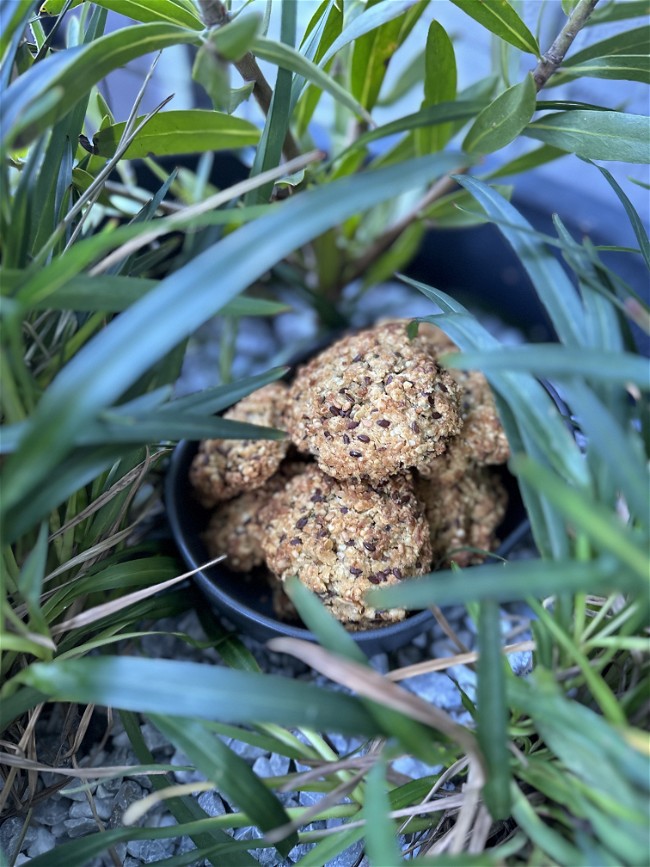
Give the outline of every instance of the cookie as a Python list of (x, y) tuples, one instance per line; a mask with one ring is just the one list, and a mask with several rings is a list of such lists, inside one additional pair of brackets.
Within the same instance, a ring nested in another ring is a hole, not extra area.
[(443, 483), (436, 479), (426, 479), (420, 476), (415, 483), (415, 489), (418, 497), (424, 505), (426, 517), (429, 525), (434, 568), (446, 566), (451, 562), (464, 567), (484, 562), (487, 552), (494, 550), (498, 543), (495, 533), (505, 514), (507, 503), (507, 494), (499, 475), (495, 470), (473, 465), (455, 482)]
[(202, 538), (210, 557), (216, 557), (226, 553), (225, 565), (234, 572), (248, 572), (264, 563), (264, 556), (260, 542), (261, 529), (259, 513), (273, 495), (284, 488), (290, 478), (303, 471), (307, 464), (293, 461), (285, 461), (276, 473), (260, 487), (242, 494), (228, 501), (217, 504)]
[[(197, 498), (204, 507), (210, 508), (218, 502), (228, 500), (243, 492), (259, 488), (276, 472), (288, 451), (289, 440), (252, 440), (208, 439), (201, 442), (197, 453), (191, 465), (189, 476)], [(287, 387), (284, 383), (272, 383), (250, 394), (225, 413), (223, 418), (269, 427), (282, 426)]]
[(397, 584), (400, 580), (428, 571), (431, 559), (429, 531), (422, 507), (416, 497), (410, 476), (393, 476), (380, 487), (374, 487), (366, 482), (340, 482), (311, 464), (302, 474), (293, 478), (282, 491), (274, 495), (260, 514), (262, 529), (261, 545), (269, 568), (283, 581), (294, 574), (316, 594), (337, 618), (351, 628), (361, 629), (403, 619), (406, 613), (401, 609), (377, 610), (364, 603), (364, 593), (375, 585)]
[(339, 340), (299, 370), (290, 389), (285, 422), (291, 438), (298, 448), (314, 455), (323, 472), (341, 480), (355, 478), (377, 483), (413, 467), (423, 466), (444, 451), (449, 438), (460, 432), (462, 424), (459, 411), (460, 389), (448, 372), (442, 370), (430, 353), (407, 337), (407, 320), (388, 322)]

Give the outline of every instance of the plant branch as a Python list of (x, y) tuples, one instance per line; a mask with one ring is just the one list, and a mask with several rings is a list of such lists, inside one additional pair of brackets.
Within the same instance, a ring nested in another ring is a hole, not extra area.
[(538, 92), (544, 87), (548, 80), (558, 69), (575, 38), (585, 24), (599, 0), (579, 0), (568, 20), (550, 47), (542, 56), (537, 66), (533, 72), (534, 81)]
[[(253, 95), (266, 117), (270, 108), (273, 91), (252, 53), (248, 51), (242, 58), (234, 63), (235, 67), (246, 82), (253, 82)], [(222, 0), (198, 0), (203, 20), (207, 27), (220, 27), (230, 22), (230, 16)], [(287, 130), (283, 146), (283, 152), (286, 159), (294, 159), (300, 155), (300, 150), (291, 132)]]

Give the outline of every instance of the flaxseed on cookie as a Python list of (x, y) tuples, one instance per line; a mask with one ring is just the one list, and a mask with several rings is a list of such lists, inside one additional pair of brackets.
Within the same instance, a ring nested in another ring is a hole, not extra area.
[(376, 489), (366, 482), (340, 482), (313, 465), (287, 483), (284, 489), (272, 497), (258, 518), (263, 525), (261, 544), (269, 568), (283, 581), (294, 574), (320, 598), (336, 617), (350, 628), (358, 629), (403, 619), (406, 613), (401, 609), (377, 610), (364, 603), (364, 593), (375, 585), (396, 583), (405, 578), (426, 572), (430, 566), (431, 554), (429, 531), (422, 506), (415, 496), (412, 479), (408, 475), (393, 476)]
[(281, 465), (279, 470), (260, 487), (243, 493), (227, 501), (218, 503), (210, 518), (208, 525), (202, 536), (205, 546), (211, 558), (226, 554), (225, 565), (234, 572), (247, 572), (264, 563), (264, 556), (260, 542), (261, 528), (259, 513), (273, 495), (284, 488), (289, 479), (303, 471), (307, 464), (288, 460)]
[(355, 478), (378, 482), (409, 468), (424, 465), (445, 450), (447, 440), (460, 431), (462, 424), (459, 412), (460, 390), (449, 373), (441, 369), (432, 355), (408, 337), (406, 320), (388, 322), (339, 340), (299, 370), (290, 389), (285, 422), (292, 439), (299, 449), (313, 454), (322, 470), (337, 479)]
[[(499, 418), (493, 394), (486, 378), (480, 371), (448, 370), (461, 390), (460, 411), (463, 423), (461, 432), (447, 443), (447, 451), (444, 456), (448, 458), (447, 478), (454, 469), (457, 479), (467, 466), (473, 462), (479, 465), (498, 465), (506, 462), (510, 455), (509, 444)], [(437, 359), (444, 353), (460, 351), (458, 346), (439, 328), (429, 323), (420, 323), (415, 342)], [(420, 471), (426, 474), (426, 467), (421, 467)]]
[(497, 545), (495, 532), (504, 517), (507, 503), (507, 494), (499, 475), (494, 469), (474, 466), (466, 469), (465, 473), (453, 483), (442, 483), (438, 480), (426, 479), (420, 476), (416, 479), (415, 488), (418, 497), (425, 507), (425, 512), (430, 529), (434, 568), (447, 565), (452, 561), (463, 567), (483, 562), (487, 552), (495, 549)]
[[(220, 501), (228, 500), (245, 491), (258, 488), (275, 473), (286, 454), (289, 446), (289, 440), (246, 440), (208, 439), (201, 442), (197, 454), (191, 464), (189, 476), (197, 498), (205, 508), (210, 508)], [(287, 386), (282, 383), (272, 383), (256, 391), (244, 398), (224, 414), (224, 418), (269, 427), (281, 427), (287, 394)]]

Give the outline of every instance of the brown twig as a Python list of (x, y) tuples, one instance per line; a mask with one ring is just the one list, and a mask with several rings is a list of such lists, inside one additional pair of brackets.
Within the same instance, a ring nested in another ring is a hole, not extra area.
[[(246, 82), (253, 82), (253, 95), (266, 117), (270, 108), (273, 91), (252, 53), (248, 52), (239, 60), (233, 63), (235, 67)], [(230, 17), (227, 9), (221, 0), (198, 0), (203, 20), (207, 27), (221, 27), (230, 22)], [(283, 152), (286, 159), (293, 159), (300, 155), (300, 150), (290, 130), (287, 130), (283, 146)]]
[(579, 0), (567, 22), (549, 48), (542, 56), (537, 66), (533, 72), (533, 76), (538, 92), (544, 87), (548, 80), (558, 69), (577, 35), (584, 26), (599, 0)]

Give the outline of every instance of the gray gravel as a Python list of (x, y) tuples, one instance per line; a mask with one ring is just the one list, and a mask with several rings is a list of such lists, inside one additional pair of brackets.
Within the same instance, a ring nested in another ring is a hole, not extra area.
[[(107, 779), (89, 786), (90, 799), (74, 780), (36, 803), (24, 833), (25, 816), (12, 815), (0, 824), (0, 850), (11, 864), (20, 865), (66, 841), (96, 832), (100, 828), (119, 828), (124, 809), (150, 792), (147, 776)], [(241, 323), (236, 346), (235, 376), (256, 372), (290, 357), (315, 334), (312, 312), (299, 310), (272, 320), (251, 319)], [(473, 699), (475, 692), (475, 673), (467, 666), (456, 666), (447, 672), (420, 675), (404, 682), (404, 686), (466, 724), (469, 720), (454, 681)], [(191, 345), (177, 392), (185, 393), (217, 384), (219, 322), (206, 324)], [(385, 315), (413, 316), (430, 314), (433, 306), (398, 284), (367, 293), (360, 303), (354, 325), (365, 326), (378, 308)], [(457, 650), (436, 626), (393, 654), (381, 653), (371, 659), (372, 666), (381, 673), (433, 657), (452, 656)], [(191, 851), (194, 845), (190, 839), (135, 841), (115, 847), (118, 862), (126, 867), (139, 867)], [(93, 767), (139, 763), (130, 748), (128, 737), (116, 717), (101, 750), (91, 748), (80, 763)], [(211, 649), (198, 649), (170, 635), (144, 638), (141, 652), (154, 658), (181, 658), (218, 664), (218, 655)], [(171, 747), (153, 725), (144, 722), (140, 731), (156, 760), (179, 767), (173, 774), (179, 784), (204, 780), (199, 772), (182, 768), (190, 763), (184, 755)], [(224, 740), (261, 776), (278, 776), (290, 771), (291, 760), (236, 740)], [(244, 638), (263, 669), (289, 677), (328, 683), (324, 677), (314, 674), (298, 661), (273, 653)], [(260, 835), (256, 828), (235, 829), (234, 838), (251, 840), (251, 852), (261, 864), (270, 867), (291, 867), (310, 847), (298, 845), (285, 860), (278, 860), (272, 848), (253, 848)], [(469, 648), (476, 645), (476, 627), (461, 606), (445, 610), (450, 624)], [(198, 805), (210, 816), (219, 816), (232, 809), (215, 791), (197, 793)], [(394, 769), (412, 778), (440, 771), (407, 755), (394, 762)], [(192, 613), (177, 621), (159, 625), (172, 631), (186, 633), (201, 641), (204, 637), (196, 615)], [(326, 867), (363, 867), (361, 842), (330, 861)], [(520, 630), (527, 612), (514, 608), (503, 616), (503, 632), (518, 628), (516, 641), (529, 637)], [(322, 796), (317, 793), (303, 792), (280, 795), (286, 806), (312, 805)], [(161, 805), (148, 813), (142, 823), (151, 828), (175, 823)], [(330, 741), (341, 754), (360, 748), (360, 740), (330, 733)], [(525, 675), (531, 668), (531, 654), (519, 653), (508, 657), (515, 673)], [(518, 333), (504, 330), (494, 321), (485, 324), (505, 342), (519, 342)], [(49, 730), (39, 735), (39, 745), (50, 741), (53, 757), (59, 749), (55, 732)], [(114, 867), (115, 861), (105, 855), (91, 861), (87, 867)], [(531, 556), (531, 540), (525, 540), (517, 556)], [(40, 785), (59, 783), (61, 778), (45, 773)], [(327, 823), (319, 822), (311, 827), (324, 828)], [(197, 860), (192, 867), (200, 867), (204, 862)]]

